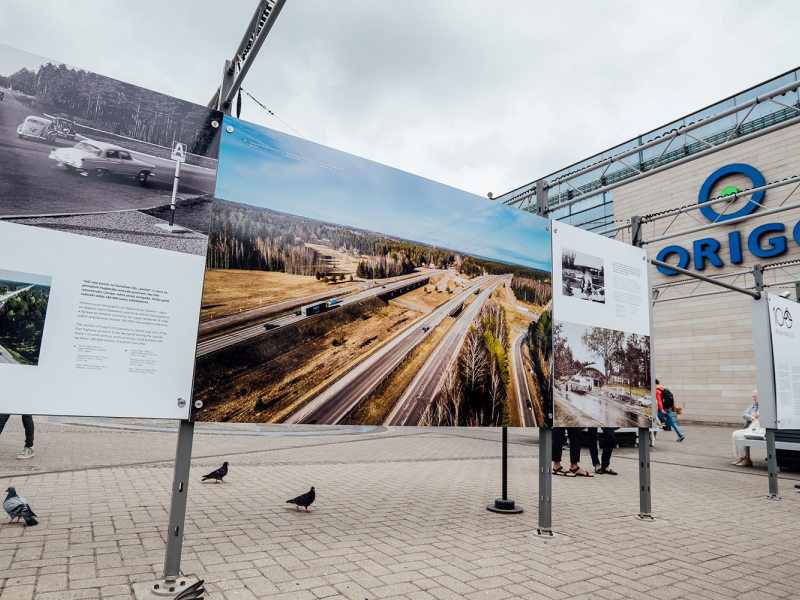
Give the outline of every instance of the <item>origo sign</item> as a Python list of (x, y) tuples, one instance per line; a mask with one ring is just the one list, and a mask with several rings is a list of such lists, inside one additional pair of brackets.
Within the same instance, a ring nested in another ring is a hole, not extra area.
[[(724, 266), (725, 251), (722, 245), (727, 244), (727, 254), (731, 264), (739, 264), (743, 262), (743, 254), (745, 247), (741, 232), (735, 231), (728, 233), (726, 242), (710, 237), (694, 241), (690, 249), (675, 244), (662, 249), (657, 256), (658, 260), (665, 261), (673, 254), (678, 256), (678, 267), (687, 268), (694, 257), (694, 270), (704, 270), (708, 264), (718, 268)], [(767, 223), (756, 228), (746, 237), (746, 250), (756, 257), (769, 258), (781, 255), (788, 251), (788, 241), (784, 234), (786, 227), (781, 223)], [(725, 166), (712, 173), (706, 180), (699, 193), (699, 204), (709, 202), (713, 185), (725, 176), (733, 174), (743, 174), (751, 179), (753, 188), (764, 186), (766, 182), (762, 174), (750, 165), (738, 163)], [(750, 201), (736, 212), (718, 214), (711, 205), (700, 209), (703, 216), (712, 222), (722, 222), (747, 215), (755, 211), (763, 202), (765, 192), (761, 191), (753, 195)], [(740, 191), (733, 186), (728, 186), (722, 191), (721, 196), (732, 196)], [(800, 222), (793, 227), (792, 236), (795, 242), (800, 244)], [(675, 275), (677, 272), (661, 267), (657, 267), (660, 272), (666, 275)]]

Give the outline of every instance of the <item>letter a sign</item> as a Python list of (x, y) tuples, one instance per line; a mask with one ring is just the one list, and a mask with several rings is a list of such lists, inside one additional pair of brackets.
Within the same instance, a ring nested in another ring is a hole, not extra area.
[(178, 142), (172, 142), (172, 150), (171, 159), (181, 162), (185, 162), (186, 158), (186, 145), (182, 143)]

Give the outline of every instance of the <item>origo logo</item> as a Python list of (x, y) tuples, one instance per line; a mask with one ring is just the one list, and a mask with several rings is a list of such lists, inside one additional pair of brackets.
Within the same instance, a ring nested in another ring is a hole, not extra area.
[(772, 307), (775, 323), (780, 327), (784, 327), (788, 329), (792, 328), (793, 321), (789, 310), (778, 307)]
[[(739, 264), (744, 262), (743, 255), (744, 246), (741, 231), (732, 231), (727, 234), (727, 248), (723, 250), (723, 242), (711, 237), (693, 241), (691, 250), (678, 245), (667, 246), (658, 253), (658, 260), (665, 261), (673, 254), (678, 256), (677, 267), (688, 268), (693, 258), (695, 270), (703, 271), (709, 264), (714, 267), (724, 267), (726, 255), (731, 264)], [(747, 235), (746, 244), (747, 250), (754, 256), (760, 258), (769, 258), (778, 256), (788, 251), (787, 237), (783, 234), (786, 228), (783, 223), (768, 223), (755, 228)], [(711, 200), (711, 191), (716, 184), (726, 176), (736, 174), (746, 175), (752, 182), (750, 189), (764, 186), (766, 182), (764, 176), (755, 168), (746, 164), (737, 163), (725, 166), (712, 173), (703, 184), (699, 193), (698, 203), (702, 204)], [(723, 203), (702, 207), (700, 211), (706, 219), (712, 222), (722, 222), (751, 214), (762, 205), (765, 195), (764, 190), (745, 198), (745, 204), (736, 211), (730, 212), (714, 210), (722, 207)], [(728, 186), (721, 191), (721, 196), (731, 196), (730, 202), (734, 201), (740, 190), (733, 186)], [(800, 223), (796, 223), (792, 231), (792, 237), (796, 243), (800, 244)], [(657, 267), (660, 272), (666, 275), (676, 275), (676, 272), (662, 267)], [(768, 234), (779, 234), (768, 238)]]

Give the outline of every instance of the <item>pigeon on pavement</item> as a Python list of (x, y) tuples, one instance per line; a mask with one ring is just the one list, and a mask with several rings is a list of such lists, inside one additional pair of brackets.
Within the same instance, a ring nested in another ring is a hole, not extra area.
[(38, 521), (34, 517), (36, 516), (24, 498), (18, 496), (14, 487), (10, 487), (6, 490), (8, 494), (2, 506), (12, 519), (7, 524), (11, 524), (16, 517), (18, 523), (20, 518), (24, 519), (26, 525), (30, 526), (37, 525)]
[(176, 596), (174, 600), (201, 600), (205, 591), (203, 586), (204, 580), (200, 580)]
[(295, 504), (298, 511), (300, 506), (304, 507), (307, 513), (309, 513), (308, 507), (314, 502), (315, 498), (315, 488), (312, 486), (309, 492), (303, 494), (293, 499), (287, 500), (286, 504), (287, 503)]
[(221, 481), (224, 483), (226, 483), (223, 478), (227, 475), (228, 469), (228, 463), (227, 461), (223, 463), (222, 467), (204, 476), (201, 481), (203, 481), (214, 478), (215, 482)]

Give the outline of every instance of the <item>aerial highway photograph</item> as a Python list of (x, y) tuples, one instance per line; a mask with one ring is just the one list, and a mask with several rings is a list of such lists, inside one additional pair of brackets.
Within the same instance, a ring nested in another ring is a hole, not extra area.
[[(47, 229), (204, 256), (215, 183), (221, 112), (0, 45), (0, 159), (2, 163), (0, 220)], [(173, 221), (182, 229), (170, 231), (157, 227), (169, 221), (176, 169), (172, 155), (172, 142), (184, 143), (188, 156), (181, 168)]]
[(38, 365), (52, 278), (47, 276), (19, 272), (0, 269), (0, 365)]
[[(200, 421), (438, 426), (545, 426), (551, 409), (551, 254), (547, 221), (395, 169), (226, 117), (209, 239), (196, 357), (193, 419)], [(487, 227), (489, 212), (496, 218)]]

